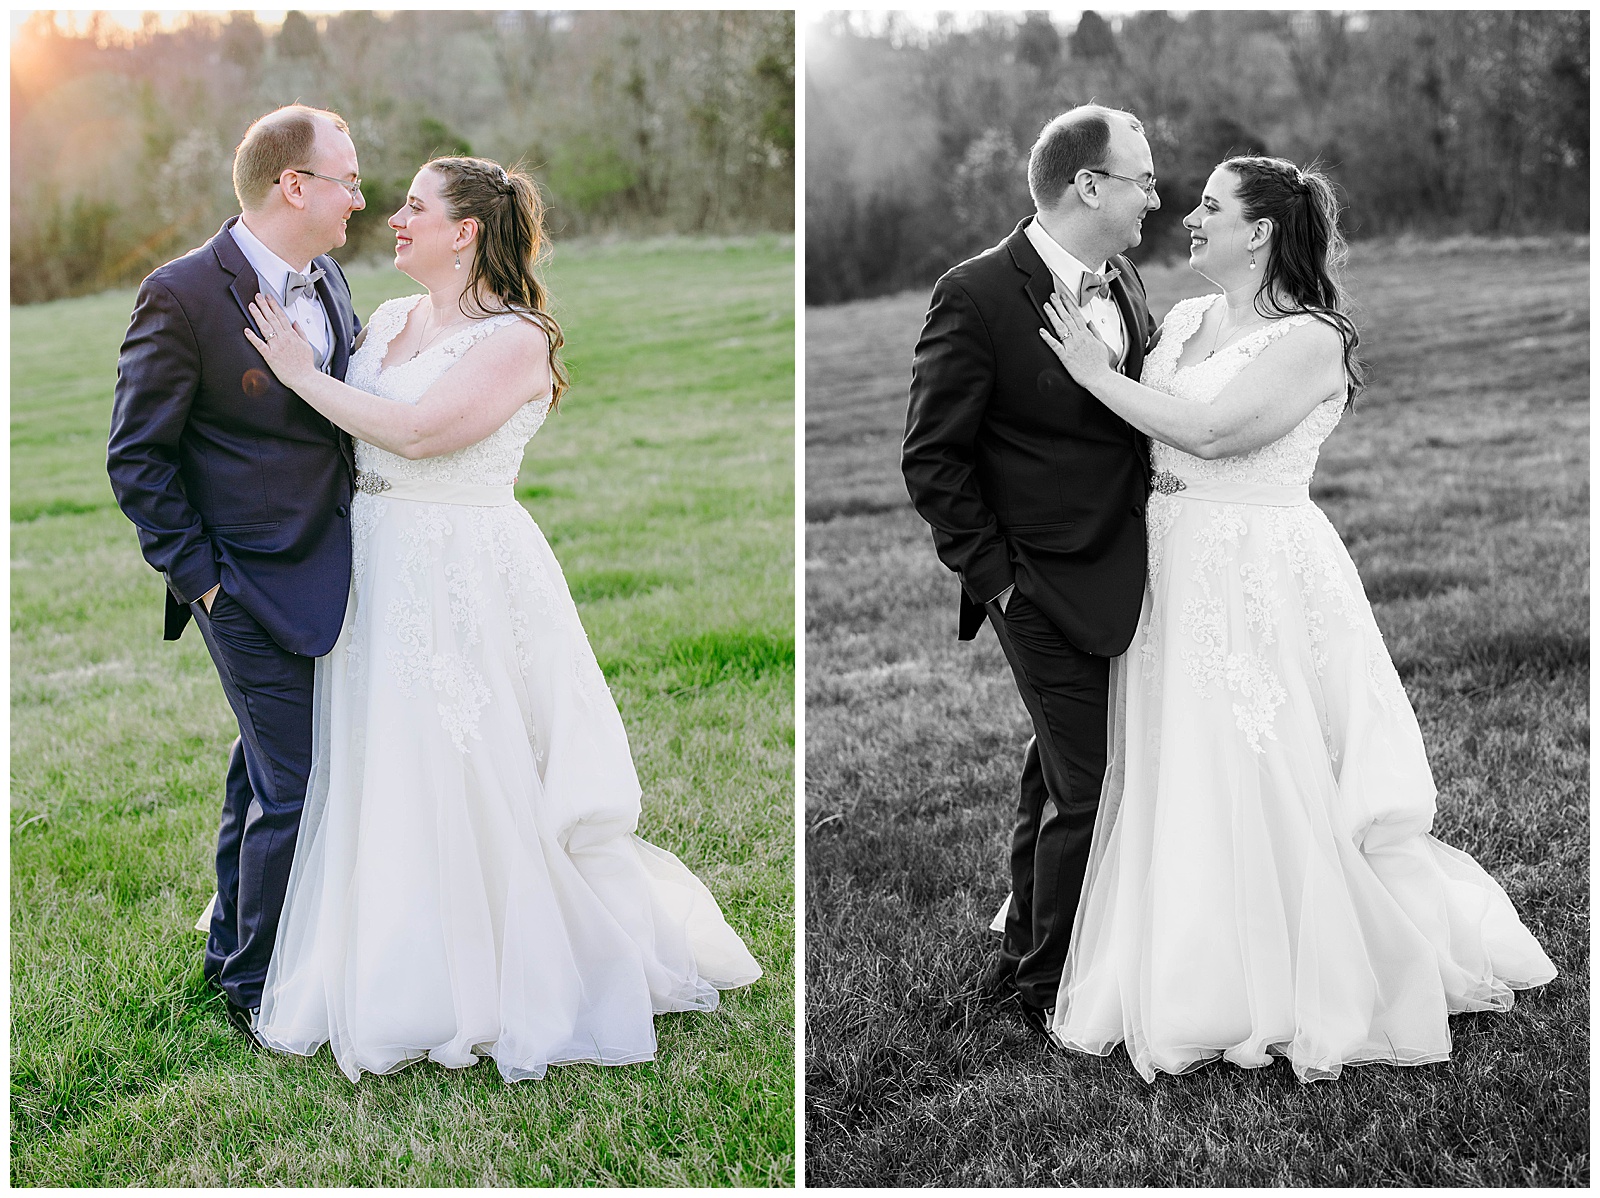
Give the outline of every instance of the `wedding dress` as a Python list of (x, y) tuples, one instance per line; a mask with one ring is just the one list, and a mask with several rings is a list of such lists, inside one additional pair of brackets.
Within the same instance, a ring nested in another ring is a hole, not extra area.
[[(353, 585), (343, 631), (331, 653), (316, 662), (314, 760), (287, 895), (256, 1028), (265, 1044), (308, 1056), (328, 1041), (344, 1074), (386, 1073), (424, 1056), (456, 1068), (490, 1055), (507, 1081), (542, 1077), (550, 1064), (639, 1062), (655, 1056), (654, 1013), (716, 1008), (720, 990), (752, 983), (762, 973), (705, 888), (675, 856), (634, 836), (641, 798), (625, 731), (551, 549), (511, 492), (526, 444), (546, 417), (548, 397), (526, 404), (488, 438), (460, 451), (413, 462), (357, 441), (358, 491), (351, 506)], [(470, 325), (408, 361), (383, 368), (386, 349), (420, 295), (383, 303), (349, 366), (350, 385), (411, 404), (475, 344), (518, 317), (507, 313)]]
[[(1054, 1015), (1053, 1034), (1068, 1047), (1105, 1056), (1121, 1041), (1141, 1076), (1183, 1072), (1218, 1057), (1252, 1068), (1286, 1055), (1301, 1081), (1336, 1077), (1345, 1064), (1435, 1062), (1450, 1055), (1449, 1012), (1510, 1008), (1514, 990), (1547, 983), (1556, 971), (1497, 884), (1470, 857), (1430, 836), (1436, 793), (1416, 720), (1347, 551), (1307, 491), (1321, 445), (1342, 416), (1342, 397), (1320, 404), (1286, 437), (1249, 453), (1208, 462), (1153, 442), (1157, 487), (1148, 502), (1148, 584), (1135, 640), (1113, 664), (1110, 756), (1083, 894)], [(1144, 384), (1194, 402), (1209, 402), (1261, 350), (1312, 316), (1281, 319), (1201, 362), (1177, 369), (1179, 352), (1217, 296), (1185, 300), (1173, 309), (1143, 372)]]

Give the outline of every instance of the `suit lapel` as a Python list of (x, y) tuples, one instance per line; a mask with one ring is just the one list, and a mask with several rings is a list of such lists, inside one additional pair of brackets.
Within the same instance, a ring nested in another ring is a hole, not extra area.
[[(1054, 276), (1023, 231), (1034, 217), (1022, 220), (1004, 243), (1016, 267), (1026, 278), (1023, 287), (1040, 319), (1042, 327), (1050, 327), (1044, 309), (1055, 288)], [(1136, 317), (1134, 304), (1128, 291), (1127, 278), (1132, 267), (1119, 256), (1111, 264), (1119, 269), (1119, 277), (1110, 282), (1110, 289), (1122, 318), (1126, 345), (1122, 371), (1137, 381), (1142, 370), (1146, 334), (1142, 322)], [(1148, 473), (1149, 463), (1147, 438), (1130, 424), (1124, 422)]]
[[(330, 261), (320, 261), (324, 275), (314, 284), (329, 319), (332, 332), (331, 360), (329, 366), (332, 377), (343, 380), (351, 353), (348, 339), (349, 317), (349, 305), (331, 289), (330, 282), (336, 268)], [(316, 268), (320, 260), (314, 260), (311, 267)]]
[(254, 324), (249, 315), (248, 306), (262, 289), (256, 273), (231, 233), (232, 226), (240, 218), (232, 217), (227, 220), (217, 235), (212, 239), (211, 248), (222, 269), (231, 276), (229, 289), (239, 307), (241, 314), (254, 330)]
[[(329, 285), (337, 268), (331, 260), (321, 263), (324, 274), (315, 285), (327, 313), (332, 331), (332, 349), (330, 354), (329, 371), (333, 378), (343, 381), (351, 352), (348, 335), (350, 323), (351, 305), (347, 296), (336, 294)], [(353, 442), (348, 433), (334, 426), (342, 453), (353, 479), (356, 473)]]
[[(228, 220), (211, 243), (212, 250), (223, 269), (232, 276), (230, 290), (244, 317), (249, 321), (249, 305), (263, 289), (254, 269), (232, 236), (231, 227), (240, 218), (234, 217)], [(307, 269), (315, 269), (320, 264), (325, 274), (315, 285), (329, 319), (332, 331), (331, 374), (342, 380), (350, 354), (348, 334), (350, 306), (330, 288), (329, 281), (335, 268), (325, 261), (315, 258)]]
[(1046, 313), (1046, 306), (1055, 288), (1054, 277), (1047, 265), (1029, 240), (1024, 230), (1034, 218), (1028, 217), (1021, 221), (1005, 243), (1015, 265), (1026, 277), (1024, 288), (1041, 322), (1041, 327), (1050, 328)]
[(1119, 257), (1112, 264), (1121, 272), (1108, 286), (1121, 316), (1126, 346), (1121, 373), (1136, 380), (1140, 377), (1144, 355), (1145, 334), (1142, 324), (1137, 317), (1127, 284), (1129, 269), (1127, 262)]
[[(1006, 243), (1015, 264), (1027, 277), (1024, 288), (1040, 319), (1042, 327), (1050, 328), (1045, 306), (1055, 289), (1055, 279), (1049, 268), (1027, 237), (1024, 230), (1033, 217), (1021, 221)], [(1118, 255), (1108, 263), (1108, 270), (1114, 268), (1119, 271), (1118, 277), (1110, 281), (1109, 288), (1122, 319), (1126, 347), (1121, 368), (1122, 372), (1137, 380), (1142, 368), (1145, 335), (1141, 324), (1137, 318), (1126, 280), (1131, 267)]]
[[(229, 289), (240, 309), (241, 314), (254, 331), (255, 326), (249, 315), (248, 306), (262, 289), (257, 275), (232, 235), (231, 227), (239, 218), (233, 217), (228, 219), (210, 243), (210, 247), (220, 266), (231, 278)], [(349, 355), (348, 343), (345, 335), (347, 312), (345, 308), (335, 305), (325, 277), (316, 284), (333, 327), (333, 377), (342, 379)], [(337, 438), (339, 446), (353, 476), (355, 472), (353, 449), (349, 436), (330, 421), (326, 422)]]
[[(1130, 268), (1127, 262), (1119, 257), (1117, 264), (1121, 274), (1110, 283), (1110, 290), (1122, 318), (1127, 347), (1121, 371), (1129, 378), (1138, 381), (1142, 373), (1147, 335), (1143, 323), (1138, 317), (1127, 283)], [(1135, 447), (1148, 474), (1150, 467), (1148, 438), (1131, 424), (1127, 424)]]

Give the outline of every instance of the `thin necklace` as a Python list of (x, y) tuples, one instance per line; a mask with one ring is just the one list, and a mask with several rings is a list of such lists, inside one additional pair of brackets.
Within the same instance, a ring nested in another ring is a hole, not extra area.
[[(417, 357), (443, 333), (451, 329), (470, 322), (472, 318), (464, 316), (462, 319), (454, 321), (437, 329), (434, 333), (419, 345), (408, 360), (412, 360)], [(431, 306), (425, 320), (425, 325), (431, 318), (434, 310)]]
[(1242, 332), (1251, 331), (1263, 326), (1268, 322), (1265, 318), (1259, 319), (1251, 324), (1235, 330), (1220, 346), (1221, 333), (1226, 315), (1225, 312), (1223, 317), (1218, 320), (1213, 339), (1213, 345), (1211, 349), (1203, 360), (1208, 360), (1218, 352), (1224, 345), (1231, 344), (1239, 337)]

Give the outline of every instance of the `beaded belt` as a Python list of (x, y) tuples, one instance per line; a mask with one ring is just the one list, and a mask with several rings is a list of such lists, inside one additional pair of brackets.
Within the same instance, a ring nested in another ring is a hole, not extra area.
[(488, 485), (464, 484), (433, 480), (407, 479), (387, 479), (371, 472), (357, 471), (355, 488), (362, 493), (389, 499), (474, 506), (499, 506), (515, 503), (514, 484)]
[(1224, 480), (1202, 480), (1186, 481), (1164, 470), (1154, 473), (1151, 482), (1153, 492), (1189, 499), (1216, 502), (1285, 507), (1298, 506), (1310, 502), (1309, 484), (1275, 484), (1240, 482)]

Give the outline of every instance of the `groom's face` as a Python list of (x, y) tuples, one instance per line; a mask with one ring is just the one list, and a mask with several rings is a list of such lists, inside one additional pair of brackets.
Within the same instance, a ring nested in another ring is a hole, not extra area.
[(329, 178), (301, 175), (300, 184), (306, 201), (302, 214), (308, 233), (322, 248), (317, 251), (323, 254), (346, 243), (347, 222), (352, 213), (365, 207), (365, 199), (358, 193), (353, 197), (347, 189), (332, 180), (347, 180), (353, 184), (359, 177), (357, 157), (351, 137), (331, 123), (320, 122), (309, 169)]
[(1102, 199), (1100, 213), (1107, 239), (1124, 249), (1138, 246), (1142, 239), (1142, 220), (1148, 212), (1160, 207), (1160, 200), (1154, 193), (1148, 194), (1130, 179), (1147, 182), (1155, 178), (1150, 147), (1144, 135), (1123, 120), (1113, 120), (1111, 126), (1108, 165), (1103, 169), (1126, 178), (1109, 178), (1103, 175), (1096, 178), (1097, 188)]

